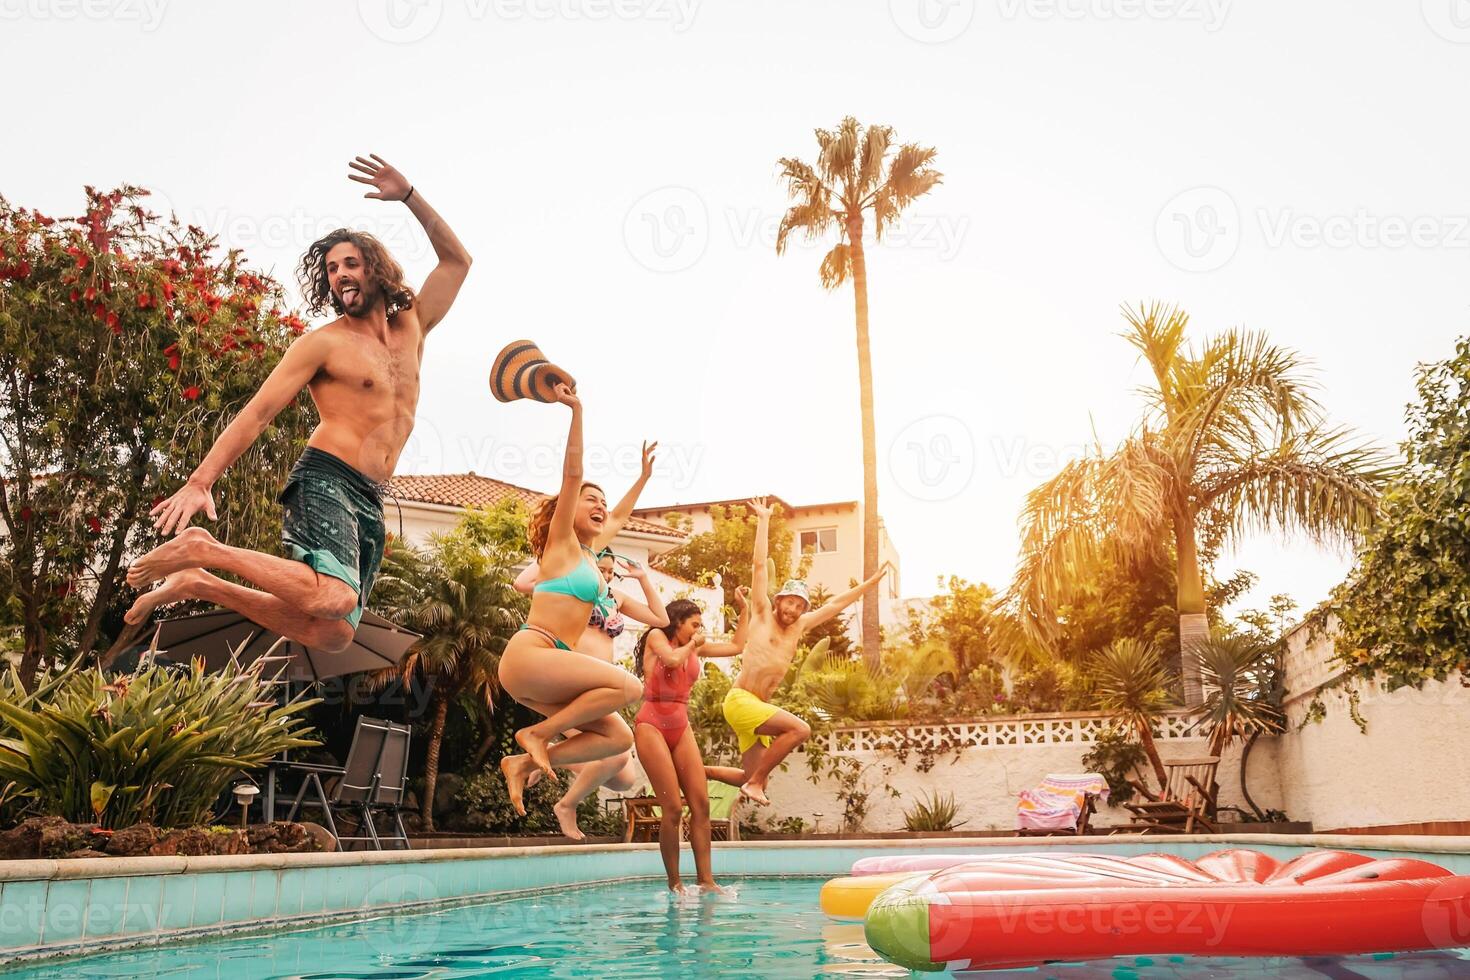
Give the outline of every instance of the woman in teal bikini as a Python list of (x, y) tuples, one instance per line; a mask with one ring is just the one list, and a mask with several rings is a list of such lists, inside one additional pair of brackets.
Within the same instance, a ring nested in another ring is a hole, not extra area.
[[(649, 578), (648, 569), (629, 559), (623, 559), (604, 549), (599, 555), (599, 567), (617, 611), (608, 616), (594, 606), (587, 628), (574, 646), (578, 652), (608, 663), (614, 663), (614, 644), (631, 620), (653, 627), (668, 625), (668, 617), (662, 598)], [(584, 836), (577, 824), (576, 811), (581, 801), (604, 785), (616, 792), (625, 792), (634, 788), (642, 774), (626, 751), (595, 762), (569, 766), (576, 776), (553, 810), (563, 833), (574, 840), (582, 840)], [(532, 517), (530, 532), (533, 554), (542, 551), (555, 500), (548, 498)], [(539, 563), (532, 562), (515, 581), (516, 591), (531, 594), (541, 575)], [(643, 601), (639, 601), (626, 593), (610, 588), (615, 577), (631, 578), (642, 585)], [(630, 514), (642, 485), (640, 481), (613, 513), (609, 523), (617, 523), (617, 515), (625, 509)], [(528, 790), (540, 778), (540, 770), (532, 770), (526, 784)], [(620, 561), (626, 572), (618, 572)]]
[[(539, 560), (544, 579), (535, 585), (527, 623), (512, 637), (501, 657), (498, 676), (502, 687), (518, 702), (544, 716), (544, 721), (517, 731), (514, 737), (523, 753), (505, 757), (500, 764), (514, 809), (524, 815), (523, 792), (531, 771), (538, 770), (555, 782), (554, 767), (609, 758), (632, 748), (632, 732), (616, 712), (640, 699), (643, 685), (627, 670), (575, 652), (574, 647), (587, 626), (594, 608), (604, 608), (605, 616), (616, 612), (615, 605), (609, 606), (604, 579), (597, 566), (596, 553), (616, 535), (601, 488), (583, 481), (583, 430), (581, 402), (567, 385), (557, 385), (556, 400), (572, 410), (562, 481)], [(574, 728), (577, 733), (551, 746), (550, 740)], [(652, 452), (645, 449), (645, 471)]]

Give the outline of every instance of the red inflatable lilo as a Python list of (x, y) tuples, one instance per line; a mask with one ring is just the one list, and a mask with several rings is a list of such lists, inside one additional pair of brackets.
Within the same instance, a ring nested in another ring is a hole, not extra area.
[(1087, 854), (991, 856), (912, 877), (885, 890), (873, 903), (864, 922), (868, 944), (887, 960), (914, 970), (990, 969), (1143, 954), (1214, 956), (1352, 955), (1470, 946), (1470, 876), (1457, 876), (1437, 865), (1413, 859), (1380, 859), (1330, 850), (1310, 851), (1286, 863), (1255, 851), (1226, 849), (1193, 861), (1164, 853), (1127, 857)]

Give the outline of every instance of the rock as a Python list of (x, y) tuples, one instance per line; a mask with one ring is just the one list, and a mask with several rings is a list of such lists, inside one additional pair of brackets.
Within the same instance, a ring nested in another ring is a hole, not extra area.
[(247, 832), (250, 853), (301, 853), (322, 850), (317, 838), (307, 829), (308, 825), (297, 823), (276, 822), (269, 824), (255, 825), (249, 828)]
[(249, 853), (249, 841), (243, 830), (220, 827), (210, 827), (205, 830), (213, 849), (211, 853), (218, 855), (239, 855)]
[(139, 824), (113, 832), (106, 849), (110, 855), (126, 857), (149, 855), (152, 847), (158, 842), (161, 832), (155, 827), (149, 824)]
[(202, 856), (214, 853), (210, 832), (196, 828), (169, 830), (149, 849), (148, 854), (155, 856)]
[(0, 860), (26, 860), (38, 858), (40, 854), (41, 820), (55, 818), (29, 818), (14, 828), (0, 833)]
[(322, 852), (332, 852), (338, 850), (338, 841), (326, 828), (318, 824), (310, 822), (302, 822), (300, 825), (315, 842), (315, 847), (310, 850)]
[(68, 859), (101, 858), (106, 858), (108, 855), (101, 851), (90, 848), (83, 848), (63, 855), (63, 858)]
[(94, 833), (99, 828), (89, 825), (73, 824), (60, 817), (40, 817), (41, 824), (39, 838), (39, 856), (43, 858), (54, 858), (66, 855), (74, 851), (91, 848), (95, 845), (99, 848), (106, 845), (105, 835)]

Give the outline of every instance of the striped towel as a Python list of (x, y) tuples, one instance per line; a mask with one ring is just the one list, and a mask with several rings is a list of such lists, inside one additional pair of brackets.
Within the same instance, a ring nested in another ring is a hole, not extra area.
[(1074, 830), (1088, 796), (1105, 801), (1110, 793), (1107, 784), (1101, 773), (1070, 774), (1048, 774), (1037, 788), (1020, 791), (1017, 814), (1019, 830)]

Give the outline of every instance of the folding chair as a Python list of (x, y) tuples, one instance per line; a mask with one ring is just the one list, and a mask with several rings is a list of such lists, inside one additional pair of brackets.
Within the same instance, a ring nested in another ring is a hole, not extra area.
[[(339, 767), (291, 763), (285, 767), (305, 774), (286, 820), (294, 820), (301, 806), (321, 808), (327, 828), (340, 843), (367, 842), (375, 850), (382, 850), (384, 840), (400, 843), (405, 850), (409, 844), (400, 813), (407, 791), (407, 776), (411, 728), (382, 720), (359, 717), (345, 766)], [(356, 836), (344, 836), (338, 831), (336, 818), (345, 812), (356, 818)], [(374, 820), (374, 811), (391, 812), (393, 833), (380, 835)], [(336, 777), (330, 795), (324, 790), (321, 776)], [(315, 800), (306, 797), (309, 790), (314, 792)]]

